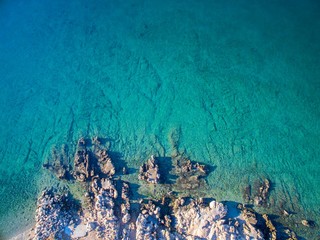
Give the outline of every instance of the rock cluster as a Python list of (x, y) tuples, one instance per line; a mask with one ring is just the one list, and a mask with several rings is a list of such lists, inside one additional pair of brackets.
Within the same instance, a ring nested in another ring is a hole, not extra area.
[(202, 165), (198, 163), (192, 163), (190, 160), (186, 159), (181, 159), (179, 160), (178, 160), (176, 165), (175, 167), (175, 171), (178, 176), (177, 183), (182, 189), (189, 189), (187, 190), (194, 189), (198, 189), (201, 184), (200, 177), (203, 177), (207, 175), (205, 165)]
[(115, 205), (115, 200), (118, 194), (114, 186), (111, 181), (112, 180), (106, 179), (101, 179), (101, 189), (96, 189), (98, 193), (95, 197), (95, 207), (93, 211), (94, 221), (89, 221), (88, 224), (90, 226), (96, 226), (97, 230), (97, 237), (101, 238), (106, 237), (110, 239), (117, 239), (119, 232), (119, 227), (118, 218), (116, 217), (114, 209)]
[(182, 235), (184, 239), (263, 239), (263, 235), (262, 232), (255, 228), (249, 223), (240, 219), (235, 218), (231, 221), (226, 219), (227, 211), (227, 207), (221, 203), (212, 200), (208, 205), (202, 203), (198, 201), (191, 201), (191, 203), (185, 206), (181, 206), (175, 210), (174, 215), (176, 219), (176, 223), (175, 227), (178, 233)]
[(121, 197), (122, 202), (120, 207), (121, 211), (122, 232), (121, 237), (122, 240), (129, 240), (135, 235), (134, 230), (135, 232), (135, 226), (134, 222), (130, 221), (132, 219), (130, 214), (131, 208), (129, 192), (130, 192), (129, 185), (128, 183), (124, 182), (123, 183)]
[(269, 192), (270, 187), (270, 183), (268, 179), (266, 179), (259, 185), (257, 194), (254, 198), (254, 203), (257, 207), (258, 206), (266, 205)]
[(277, 238), (277, 231), (275, 227), (270, 219), (267, 214), (263, 214), (262, 216), (266, 223), (266, 226), (268, 231), (267, 236), (268, 234), (268, 239), (271, 240), (276, 240)]
[[(264, 232), (269, 239), (277, 239), (277, 230), (267, 215), (263, 215), (266, 231), (263, 232), (257, 228), (259, 224), (256, 213), (251, 209), (239, 204), (240, 214), (231, 218), (227, 217), (228, 211), (227, 206), (214, 200), (194, 199), (177, 197), (174, 193), (166, 194), (160, 202), (148, 199), (146, 203), (142, 200), (137, 203), (136, 199), (130, 199), (130, 183), (114, 179), (115, 169), (106, 149), (100, 146), (100, 139), (96, 138), (92, 140), (92, 146), (88, 145), (84, 139), (80, 139), (78, 143), (74, 161), (73, 175), (75, 179), (87, 183), (82, 185), (86, 189), (85, 200), (82, 206), (81, 216), (76, 224), (73, 210), (74, 208), (67, 195), (59, 194), (53, 191), (44, 191), (39, 198), (36, 216), (35, 239), (39, 240), (51, 238), (56, 239), (72, 239), (85, 240), (106, 239), (115, 240), (120, 239), (127, 240), (134, 239), (149, 240), (164, 239), (168, 240), (197, 239), (264, 239)], [(175, 166), (179, 184), (186, 189), (193, 189), (200, 184), (200, 177), (206, 175), (205, 166), (186, 159), (180, 159)], [(153, 155), (140, 169), (139, 179), (152, 184), (158, 184), (160, 178), (159, 167)], [(259, 202), (265, 203), (270, 186), (269, 180), (265, 180), (261, 185), (258, 192)], [(121, 196), (116, 190), (121, 188)]]
[(115, 173), (115, 168), (110, 157), (109, 156), (107, 150), (99, 147), (97, 147), (94, 152), (97, 159), (99, 168), (102, 174), (109, 176), (107, 177), (112, 177)]
[(186, 174), (191, 173), (195, 173), (200, 172), (198, 173), (206, 174), (206, 171), (205, 166), (198, 163), (193, 163), (189, 160), (187, 159), (183, 159), (178, 162), (181, 164), (179, 164), (177, 169), (176, 170), (177, 173)]
[(129, 211), (130, 211), (130, 207), (129, 190), (129, 184), (125, 182), (123, 182), (122, 191), (121, 197), (123, 202), (122, 202), (121, 206), (122, 222), (124, 224), (126, 224), (130, 221), (131, 217)]
[(287, 240), (298, 240), (297, 236), (295, 232), (289, 229), (285, 229), (284, 231), (287, 235), (288, 239), (287, 237)]
[(54, 239), (58, 238), (62, 239), (64, 232), (65, 227), (67, 227), (73, 218), (72, 214), (72, 210), (69, 209), (73, 207), (73, 204), (69, 198), (67, 194), (60, 194), (56, 192), (52, 189), (43, 191), (38, 200), (37, 204), (36, 217), (35, 216), (36, 223), (34, 231), (34, 240), (42, 240), (50, 238)]
[(257, 224), (257, 217), (255, 213), (251, 208), (247, 208), (245, 207), (241, 204), (239, 204), (238, 207), (239, 210), (241, 210), (241, 214), (244, 220), (251, 225), (253, 225), (253, 226)]
[(243, 199), (245, 203), (252, 203), (256, 206), (260, 206), (267, 207), (268, 205), (268, 199), (270, 188), (270, 181), (267, 179), (262, 180), (264, 181), (258, 180), (256, 181), (254, 185), (253, 189), (251, 189), (251, 185), (247, 185), (243, 190), (242, 192), (243, 196)]
[(142, 205), (141, 210), (141, 212), (138, 217), (136, 221), (136, 232), (137, 240), (150, 239), (156, 239), (158, 234), (157, 233), (158, 230), (160, 225), (160, 208), (155, 206), (150, 200), (148, 204), (146, 204)]
[[(193, 200), (180, 198), (175, 199), (172, 205), (171, 216), (161, 214), (161, 205), (157, 206), (155, 202), (149, 200), (147, 204), (142, 202), (137, 219), (131, 219), (129, 212), (130, 208), (124, 207), (119, 214), (122, 218), (121, 222), (117, 216), (115, 208), (117, 204), (116, 200), (118, 196), (116, 189), (110, 179), (102, 179), (100, 183), (94, 185), (94, 208), (84, 214), (78, 227), (71, 227), (71, 216), (62, 217), (58, 214), (54, 217), (50, 221), (51, 214), (56, 215), (54, 211), (46, 212), (44, 217), (45, 221), (39, 221), (36, 227), (37, 239), (46, 239), (52, 235), (55, 239), (65, 239), (62, 237), (59, 238), (65, 229), (72, 229), (73, 231), (69, 236), (70, 239), (81, 239), (85, 240), (92, 239), (123, 239), (127, 240), (132, 239), (142, 240), (147, 239), (178, 239), (263, 239), (263, 235), (261, 231), (254, 227), (254, 222), (244, 215), (231, 219), (226, 218), (228, 210), (224, 204), (215, 201), (205, 204), (202, 199)], [(128, 185), (123, 184), (121, 198), (129, 202)], [(60, 195), (50, 195), (49, 199), (55, 198), (59, 198)], [(44, 201), (45, 198), (41, 197), (39, 203)], [(129, 218), (124, 217), (129, 213)], [(62, 202), (60, 198), (58, 202)]]
[(90, 159), (89, 153), (86, 148), (86, 144), (84, 139), (82, 137), (78, 142), (78, 144), (76, 152), (74, 159), (74, 168), (73, 175), (76, 180), (84, 182), (85, 181), (91, 177), (93, 177), (95, 173), (94, 174), (94, 169), (91, 164)]
[(51, 171), (60, 179), (68, 179), (72, 178), (78, 181), (83, 182), (89, 181), (95, 177), (100, 176), (111, 178), (115, 173), (115, 168), (110, 157), (106, 148), (101, 145), (99, 138), (95, 137), (90, 141), (83, 138), (79, 139), (74, 157), (73, 170), (69, 162), (69, 157), (67, 151), (67, 146), (63, 145), (61, 153), (58, 153), (56, 149), (54, 148), (51, 155), (51, 159), (47, 163), (43, 164), (43, 167)]
[(148, 183), (156, 184), (159, 183), (160, 177), (159, 168), (156, 162), (156, 160), (154, 156), (152, 155), (145, 164), (142, 165), (139, 170), (139, 177), (138, 175), (139, 180), (143, 180), (147, 182)]
[(136, 238), (134, 239), (141, 240), (147, 239), (154, 240), (160, 239), (162, 240), (179, 239), (183, 237), (176, 232), (172, 231), (170, 226), (171, 220), (168, 214), (161, 218), (161, 211), (160, 207), (155, 205), (154, 201), (148, 201), (148, 203), (141, 205), (140, 213), (136, 221)]

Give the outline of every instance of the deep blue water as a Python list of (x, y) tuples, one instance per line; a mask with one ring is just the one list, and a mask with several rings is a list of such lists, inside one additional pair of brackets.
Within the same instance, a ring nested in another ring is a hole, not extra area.
[(103, 0), (37, 1), (0, 0), (0, 133), (0, 233), (6, 237), (32, 224), (36, 197), (43, 187), (53, 184), (54, 180), (40, 168), (54, 146), (64, 143), (74, 144), (79, 137), (99, 135), (110, 139), (111, 149), (119, 152), (130, 167), (137, 168), (151, 153), (160, 156), (169, 156), (176, 150), (192, 159), (216, 166), (215, 171), (208, 176), (208, 183), (212, 189), (210, 193), (218, 199), (241, 201), (242, 187), (260, 178), (269, 178), (273, 184), (270, 200), (276, 206), (283, 201), (288, 209), (297, 212), (297, 219), (309, 218), (319, 222), (320, 210), (320, 120), (320, 4), (317, 0), (275, 1), (234, 0), (172, 1)]

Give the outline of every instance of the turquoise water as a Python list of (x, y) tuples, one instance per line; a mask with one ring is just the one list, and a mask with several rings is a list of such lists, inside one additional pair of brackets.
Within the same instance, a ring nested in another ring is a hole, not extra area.
[(80, 136), (106, 136), (110, 141), (112, 150), (121, 153), (129, 167), (136, 168), (152, 154), (160, 156), (169, 156), (177, 150), (194, 160), (214, 165), (215, 169), (208, 177), (212, 195), (219, 199), (242, 201), (241, 188), (259, 178), (269, 178), (274, 186), (270, 197), (275, 206), (284, 201), (287, 208), (298, 213), (297, 218), (306, 218), (320, 221), (320, 147), (320, 29), (320, 6), (318, 1), (216, 0), (190, 1), (139, 1), (127, 0), (105, 1), (100, 0), (40, 1), (5, 0), (0, 2), (0, 105), (2, 110), (0, 116), (0, 235), (4, 238), (32, 224), (36, 196), (42, 188), (53, 183), (54, 179), (40, 168), (55, 144), (75, 143)]

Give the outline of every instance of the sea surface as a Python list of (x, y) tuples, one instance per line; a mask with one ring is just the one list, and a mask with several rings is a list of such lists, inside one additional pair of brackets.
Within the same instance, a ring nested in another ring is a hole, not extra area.
[(260, 179), (268, 178), (272, 184), (270, 200), (274, 208), (261, 211), (276, 211), (281, 204), (294, 213), (297, 223), (303, 219), (314, 220), (317, 226), (313, 229), (299, 230), (301, 236), (315, 236), (319, 235), (320, 212), (320, 2), (316, 0), (176, 0), (68, 0), (0, 0), (0, 239), (6, 239), (33, 224), (36, 199), (42, 189), (55, 183), (54, 178), (41, 168), (54, 147), (66, 143), (74, 146), (80, 137), (100, 136), (108, 139), (111, 151), (117, 152), (130, 168), (135, 169), (151, 155), (169, 157), (177, 151), (193, 160), (214, 166), (207, 179), (211, 195), (219, 200), (242, 201), (243, 187)]

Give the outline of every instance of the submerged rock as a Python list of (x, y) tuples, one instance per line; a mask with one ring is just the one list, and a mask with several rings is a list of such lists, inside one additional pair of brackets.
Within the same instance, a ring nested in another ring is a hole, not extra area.
[(266, 179), (258, 185), (257, 193), (255, 197), (254, 198), (254, 204), (257, 206), (261, 206), (266, 205), (268, 198), (270, 187), (270, 181), (267, 179)]
[(68, 149), (66, 145), (63, 145), (60, 152), (59, 153), (55, 146), (54, 148), (53, 146), (51, 153), (51, 157), (47, 160), (48, 161), (41, 166), (46, 169), (47, 169), (55, 174), (58, 179), (67, 179), (69, 174), (68, 175), (69, 168), (69, 164), (68, 166), (69, 160), (68, 153)]
[(247, 185), (244, 189), (243, 192), (243, 198), (245, 203), (249, 203), (251, 199), (251, 185)]
[(287, 240), (298, 240), (297, 236), (295, 232), (289, 229), (285, 229), (284, 231), (287, 235), (288, 239), (287, 237)]

